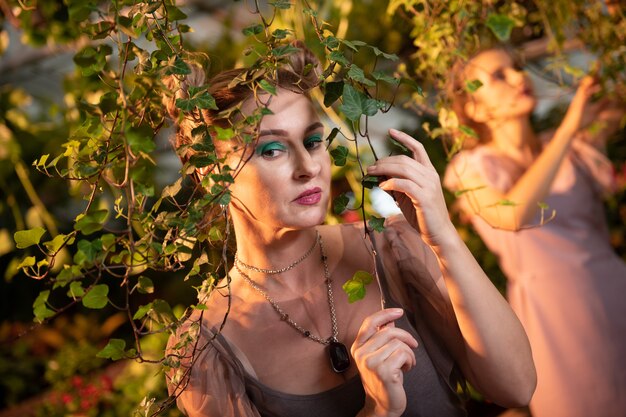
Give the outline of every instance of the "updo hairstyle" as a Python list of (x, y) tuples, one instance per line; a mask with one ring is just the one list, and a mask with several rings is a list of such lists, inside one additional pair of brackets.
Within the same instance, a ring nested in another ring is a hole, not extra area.
[[(227, 70), (217, 74), (207, 82), (205, 69), (195, 63), (188, 63), (192, 73), (184, 76), (168, 76), (163, 79), (168, 94), (163, 97), (163, 102), (169, 115), (176, 125), (176, 133), (171, 141), (184, 165), (195, 153), (191, 146), (199, 140), (191, 132), (203, 124), (209, 127), (213, 126), (225, 129), (233, 127), (241, 115), (236, 109), (240, 104), (255, 97), (255, 92), (260, 81), (265, 80), (275, 87), (306, 95), (321, 82), (320, 63), (313, 53), (300, 41), (295, 41), (290, 44), (299, 49), (290, 54), (277, 70), (263, 70), (256, 66)], [(217, 110), (209, 109), (196, 109), (185, 113), (176, 107), (176, 99), (188, 99), (190, 87), (198, 87), (208, 85), (207, 90), (215, 100)], [(213, 140), (218, 155), (223, 156), (226, 151), (225, 146), (232, 146), (233, 141)], [(241, 141), (237, 136), (231, 139)]]

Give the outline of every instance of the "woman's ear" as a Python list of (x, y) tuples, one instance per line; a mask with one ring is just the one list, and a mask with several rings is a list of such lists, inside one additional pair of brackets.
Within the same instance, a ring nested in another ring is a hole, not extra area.
[(481, 123), (486, 123), (489, 119), (488, 112), (484, 105), (483, 105), (476, 100), (470, 98), (464, 105), (464, 111), (467, 116), (468, 117), (476, 122)]

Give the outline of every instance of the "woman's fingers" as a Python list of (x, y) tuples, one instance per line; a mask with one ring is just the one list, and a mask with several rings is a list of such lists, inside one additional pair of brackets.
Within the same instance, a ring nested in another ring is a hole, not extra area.
[(423, 145), (417, 140), (404, 132), (394, 129), (390, 129), (389, 132), (392, 138), (396, 140), (409, 149), (413, 154), (414, 159), (423, 164), (432, 168), (434, 167)]
[(357, 347), (362, 345), (366, 342), (382, 327), (391, 323), (401, 317), (404, 313), (402, 309), (398, 308), (390, 308), (381, 310), (367, 317), (363, 322), (356, 337), (353, 347)]

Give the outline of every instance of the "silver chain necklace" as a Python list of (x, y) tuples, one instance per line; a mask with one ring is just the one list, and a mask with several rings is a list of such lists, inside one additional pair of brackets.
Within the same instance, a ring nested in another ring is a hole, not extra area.
[[(267, 300), (279, 316), (284, 321), (304, 336), (314, 341), (327, 346), (331, 367), (335, 372), (340, 373), (344, 372), (350, 367), (350, 356), (345, 345), (338, 341), (338, 328), (333, 296), (332, 285), (328, 268), (327, 260), (321, 236), (317, 232), (315, 243), (309, 251), (300, 259), (285, 270), (291, 269), (309, 255), (312, 250), (319, 241), (322, 264), (323, 262), (325, 283), (327, 288), (327, 295), (331, 321), (332, 336), (326, 339), (320, 337), (312, 334), (297, 323), (276, 303), (276, 301), (242, 270), (239, 265), (241, 262), (235, 262), (234, 265), (238, 272), (247, 283)], [(256, 271), (263, 272), (263, 268), (258, 268), (248, 265), (251, 269)]]
[(238, 258), (238, 254), (236, 251), (234, 259), (235, 264), (246, 269), (270, 275), (282, 273), (288, 271), (292, 269), (307, 258), (313, 251), (317, 244), (320, 239), (319, 233), (316, 229), (316, 236), (313, 245), (300, 258), (291, 264), (283, 268), (277, 269), (267, 269), (261, 268), (251, 265), (245, 263)]

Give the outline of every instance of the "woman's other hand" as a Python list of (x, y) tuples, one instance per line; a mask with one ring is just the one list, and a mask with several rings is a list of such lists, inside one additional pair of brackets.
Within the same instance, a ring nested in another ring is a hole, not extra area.
[(577, 90), (570, 104), (567, 112), (559, 128), (563, 129), (571, 135), (586, 127), (595, 120), (599, 112), (607, 105), (604, 99), (594, 103), (591, 99), (593, 95), (599, 92), (601, 88), (598, 82), (594, 77), (586, 76), (580, 82)]
[(441, 244), (449, 233), (457, 234), (450, 220), (442, 190), (440, 179), (422, 144), (407, 134), (390, 128), (390, 136), (412, 152), (412, 157), (401, 155), (382, 158), (368, 168), (368, 175), (387, 177), (387, 179), (379, 184), (380, 188), (391, 193), (409, 223), (420, 232), (425, 242), (432, 246)]
[(365, 407), (360, 415), (366, 416), (389, 417), (400, 416), (405, 410), (407, 401), (403, 385), (403, 373), (415, 366), (416, 362), (413, 350), (418, 344), (411, 334), (402, 329), (395, 327), (394, 321), (402, 316), (404, 310), (397, 308), (392, 308), (379, 311), (366, 318), (362, 324), (351, 348), (351, 353), (357, 365), (366, 395)]

